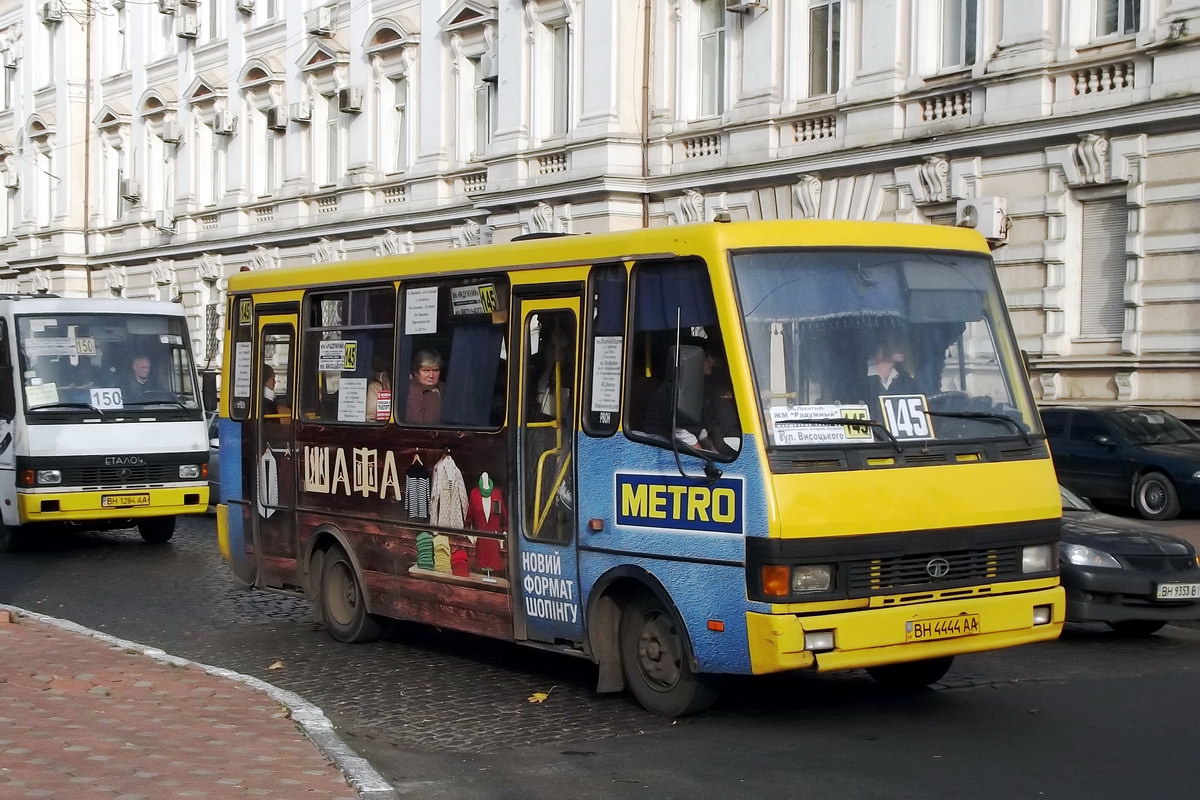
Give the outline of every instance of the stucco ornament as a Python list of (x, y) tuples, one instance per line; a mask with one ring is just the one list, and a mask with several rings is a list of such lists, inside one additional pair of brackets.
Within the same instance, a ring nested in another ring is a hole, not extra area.
[(325, 263), (341, 261), (343, 255), (341, 249), (340, 243), (336, 243), (329, 239), (323, 237), (312, 245), (312, 251), (313, 263)]
[(1074, 155), (1076, 163), (1079, 168), (1081, 182), (1089, 184), (1102, 183), (1107, 181), (1109, 144), (1107, 139), (1101, 136), (1089, 133), (1080, 137), (1080, 141), (1074, 146)]
[(51, 288), (51, 276), (49, 271), (44, 269), (36, 269), (31, 274), (31, 280), (33, 292), (43, 294), (48, 293)]
[(822, 183), (817, 176), (810, 174), (804, 174), (799, 176), (798, 182), (794, 188), (794, 193), (800, 217), (806, 219), (814, 219), (819, 216), (822, 191)]
[(413, 244), (411, 232), (402, 233), (394, 229), (388, 229), (378, 239), (376, 248), (379, 255), (384, 256), (394, 256), (406, 254), (413, 252)]
[(468, 219), (462, 225), (455, 229), (456, 240), (455, 247), (468, 247), (480, 244), (481, 240), (481, 227), (479, 222), (472, 219)]
[(127, 285), (127, 271), (126, 267), (114, 264), (109, 266), (104, 272), (104, 277), (106, 289), (113, 297), (118, 298), (123, 297), (125, 289)]
[(947, 202), (950, 198), (950, 163), (942, 156), (929, 156), (924, 159), (918, 170), (918, 175), (923, 192), (925, 202)]
[(216, 283), (220, 278), (223, 271), (223, 260), (220, 254), (203, 253), (197, 268), (199, 279), (203, 282), (210, 285)]
[(265, 270), (278, 268), (280, 265), (280, 261), (277, 248), (268, 248), (262, 245), (257, 245), (253, 252), (253, 269), (258, 270)]

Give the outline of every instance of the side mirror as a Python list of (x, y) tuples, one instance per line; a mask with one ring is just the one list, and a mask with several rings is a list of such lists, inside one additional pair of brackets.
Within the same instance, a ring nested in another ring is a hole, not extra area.
[(673, 364), (677, 364), (675, 375), (676, 395), (676, 423), (681, 426), (699, 424), (701, 420), (704, 394), (704, 363), (705, 357), (703, 348), (691, 345), (681, 345), (671, 348), (670, 356)]
[(1098, 444), (1102, 445), (1107, 446), (1114, 444), (1112, 439), (1109, 435), (1101, 434), (1094, 437), (1094, 441)]
[(214, 437), (209, 439), (210, 448), (215, 449), (219, 449), (219, 438)]

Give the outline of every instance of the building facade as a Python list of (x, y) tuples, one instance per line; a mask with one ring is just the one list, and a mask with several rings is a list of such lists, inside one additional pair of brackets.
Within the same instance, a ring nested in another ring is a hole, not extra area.
[(240, 269), (319, 263), (507, 240), (522, 232), (598, 232), (712, 219), (837, 218), (975, 225), (994, 240), (1002, 285), (1042, 402), (1152, 403), (1200, 419), (1200, 24), (1200, 0), (159, 0), (0, 0), (0, 290), (177, 300), (189, 310), (198, 363), (218, 369), (223, 277)]

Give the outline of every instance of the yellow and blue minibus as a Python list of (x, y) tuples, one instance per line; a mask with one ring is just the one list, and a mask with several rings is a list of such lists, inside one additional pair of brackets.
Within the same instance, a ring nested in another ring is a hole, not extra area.
[(647, 709), (673, 716), (699, 711), (714, 701), (720, 675), (865, 669), (883, 683), (916, 687), (938, 681), (957, 655), (1056, 638), (1065, 618), (1056, 557), (1060, 504), (1052, 465), (986, 243), (976, 232), (949, 227), (859, 222), (783, 221), (710, 224), (535, 240), (303, 268), (241, 273), (230, 279), (219, 429), (223, 479), (218, 514), (220, 548), (241, 581), (310, 596), (317, 617), (338, 641), (376, 638), (385, 619), (409, 620), (574, 654), (597, 662), (599, 692), (630, 690)]

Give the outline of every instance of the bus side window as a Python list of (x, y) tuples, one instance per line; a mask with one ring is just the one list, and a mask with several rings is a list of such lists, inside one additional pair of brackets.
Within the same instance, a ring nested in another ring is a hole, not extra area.
[(624, 360), (624, 338), (626, 318), (627, 276), (625, 265), (620, 262), (598, 265), (592, 269), (589, 286), (590, 308), (585, 312), (588, 321), (587, 368), (584, 374), (585, 385), (583, 427), (589, 435), (601, 437), (613, 435), (619, 429), (622, 368)]
[(231, 367), (232, 385), (227, 389), (230, 393), (229, 415), (232, 420), (243, 421), (249, 417), (254, 391), (252, 377), (254, 357), (253, 350), (253, 309), (252, 300), (248, 297), (231, 296), (226, 317), (229, 322), (230, 335), (228, 339), (232, 352), (227, 355)]
[[(680, 443), (712, 455), (717, 460), (732, 460), (740, 449), (742, 433), (707, 267), (697, 258), (640, 262), (633, 268), (632, 332), (626, 371), (625, 432), (629, 439), (671, 448), (671, 436)], [(673, 387), (672, 380), (672, 355), (678, 337), (680, 344), (703, 348), (705, 355), (703, 416), (698, 424), (676, 424), (672, 430)]]
[[(391, 420), (393, 408), (392, 362), (395, 333), (395, 288), (388, 285), (313, 294), (308, 297), (305, 331), (305, 345), (301, 372), (302, 420), (308, 422), (381, 425)], [(289, 388), (284, 390), (289, 397), (296, 395)]]
[(402, 332), (397, 363), (397, 421), (408, 426), (497, 429), (504, 424), (508, 351), (506, 342), (509, 281), (503, 276), (474, 276), (403, 285), (401, 293)]
[(16, 400), (7, 320), (0, 320), (0, 417), (11, 421), (15, 416), (16, 412)]

